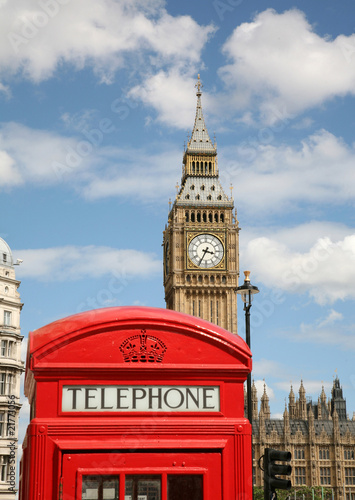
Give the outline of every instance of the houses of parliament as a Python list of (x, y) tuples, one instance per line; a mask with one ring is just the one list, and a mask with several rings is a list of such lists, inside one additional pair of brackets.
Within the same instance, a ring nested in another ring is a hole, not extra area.
[[(220, 182), (216, 143), (211, 141), (203, 115), (201, 83), (198, 77), (196, 114), (192, 132), (183, 155), (182, 177), (176, 198), (171, 207), (163, 238), (164, 258), (164, 277), (165, 299), (167, 308), (200, 317), (237, 334), (237, 308), (236, 291), (239, 273), (239, 228), (233, 198), (227, 196)], [(261, 398), (259, 410), (255, 384), (252, 388), (253, 448), (253, 480), (255, 486), (263, 486), (263, 473), (257, 465), (266, 447), (286, 450), (292, 453), (292, 484), (296, 489), (304, 486), (313, 487), (326, 487), (332, 490), (333, 499), (355, 500), (355, 419), (350, 420), (347, 414), (346, 405), (339, 379), (335, 378), (330, 398), (328, 400), (323, 387), (316, 403), (306, 398), (306, 389), (301, 381), (297, 397), (291, 388), (282, 419), (272, 419), (266, 390)]]

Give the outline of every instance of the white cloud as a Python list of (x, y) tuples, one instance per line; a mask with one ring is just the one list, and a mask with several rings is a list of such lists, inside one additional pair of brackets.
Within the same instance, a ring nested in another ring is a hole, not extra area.
[(0, 186), (14, 186), (18, 185), (22, 183), (22, 178), (18, 168), (17, 167), (13, 158), (4, 150), (0, 150)]
[[(143, 83), (136, 86), (130, 90), (129, 95), (135, 99), (140, 100), (146, 105), (154, 109), (157, 114), (157, 121), (169, 126), (188, 130), (192, 129), (195, 110), (196, 108), (196, 97), (192, 91), (196, 83), (197, 75), (195, 65), (187, 69), (172, 68), (167, 71), (161, 70), (156, 74), (147, 78)], [(217, 101), (204, 91), (203, 96), (203, 110), (213, 112)]]
[[(73, 138), (64, 137), (49, 131), (32, 129), (17, 123), (10, 123), (0, 125), (0, 186), (17, 185), (26, 183), (47, 184), (55, 184), (60, 180), (54, 166), (57, 161), (65, 162), (67, 156), (73, 152), (77, 147), (77, 141)], [(90, 162), (90, 158), (83, 157), (83, 161), (78, 161), (74, 168), (67, 168), (73, 172), (77, 172)]]
[(148, 66), (154, 67), (163, 63), (187, 65), (196, 64), (199, 60), (201, 51), (210, 33), (215, 29), (211, 26), (200, 26), (189, 16), (173, 17), (166, 12), (163, 0), (74, 0), (17, 0), (16, 5), (10, 1), (1, 6), (0, 30), (2, 34), (0, 46), (0, 68), (3, 78), (20, 72), (30, 79), (38, 82), (51, 77), (62, 64), (71, 64), (77, 71), (86, 66), (91, 66), (103, 81), (110, 82), (116, 70), (124, 66), (130, 57), (130, 64), (135, 61), (137, 69), (142, 65), (146, 71)]
[(337, 321), (341, 321), (343, 319), (343, 315), (333, 309), (331, 309), (327, 317), (319, 322), (318, 328), (322, 328), (326, 326), (331, 325), (335, 322)]
[(133, 249), (115, 249), (107, 247), (100, 247), (91, 245), (82, 247), (74, 246), (69, 246), (41, 249), (27, 249), (14, 251), (16, 257), (24, 260), (17, 272), (20, 279), (31, 278), (43, 281), (54, 281), (77, 280), (88, 278), (97, 278), (107, 275), (117, 280), (117, 285), (125, 286), (127, 279), (134, 277), (147, 277), (161, 272), (162, 262), (155, 254), (147, 253)]
[(122, 197), (134, 197), (141, 202), (154, 201), (162, 202), (165, 193), (166, 201), (181, 173), (166, 166), (172, 163), (178, 165), (182, 157), (181, 151), (176, 150), (174, 146), (153, 154), (146, 150), (112, 147), (105, 144), (106, 136), (96, 128), (81, 127), (76, 131), (76, 135), (69, 138), (52, 132), (32, 129), (16, 123), (10, 123), (0, 126), (0, 189), (28, 184), (43, 185), (55, 185), (62, 182), (88, 199), (96, 199), (113, 196)]
[[(347, 300), (355, 297), (355, 229), (337, 223), (312, 221), (298, 226), (286, 228), (266, 227), (247, 231), (242, 241), (241, 260), (244, 269), (250, 269), (253, 276), (252, 280), (258, 285), (262, 283), (269, 289), (278, 290), (279, 294), (288, 293), (308, 293), (311, 298), (320, 305), (331, 304), (338, 300)], [(330, 311), (329, 315), (325, 321), (329, 323), (341, 319), (338, 313)], [(278, 296), (277, 300), (283, 301), (284, 297)]]
[[(89, 199), (98, 199), (112, 196), (133, 198), (138, 201), (143, 203), (152, 201), (161, 203), (163, 201), (167, 204), (168, 197), (168, 193), (172, 194), (172, 188), (179, 179), (180, 172), (175, 171), (167, 166), (171, 164), (178, 165), (181, 160), (181, 152), (177, 151), (174, 146), (171, 150), (162, 152), (157, 154), (151, 154), (146, 151), (136, 149), (134, 150), (121, 150), (113, 149), (104, 159), (104, 153), (101, 157), (101, 163), (106, 162), (107, 167), (105, 171), (99, 172), (93, 171), (85, 180), (85, 186), (79, 187), (83, 195)], [(120, 158), (119, 162), (116, 158)]]
[(268, 206), (268, 213), (293, 210), (299, 203), (319, 204), (323, 203), (336, 205), (355, 201), (355, 145), (349, 146), (344, 141), (325, 130), (321, 130), (304, 139), (299, 146), (294, 147), (284, 144), (277, 146), (266, 144), (261, 141), (246, 141), (235, 147), (225, 148), (221, 162), (221, 179), (224, 185), (232, 184), (237, 186), (238, 190), (235, 194), (238, 207), (245, 206), (250, 215), (265, 213), (265, 207)]
[(295, 226), (272, 226), (268, 225), (243, 227), (243, 237), (240, 242), (241, 244), (241, 253), (246, 256), (247, 250), (247, 246), (250, 242), (259, 238), (269, 238), (272, 233), (272, 240), (282, 244), (292, 252), (299, 253), (307, 253), (312, 246), (319, 240), (324, 238), (328, 238), (333, 241), (339, 241), (354, 233), (355, 229), (344, 224), (337, 222), (312, 220)]
[(184, 74), (174, 68), (169, 72), (161, 71), (145, 80), (145, 82), (134, 87), (129, 93), (130, 96), (143, 101), (145, 105), (152, 107), (157, 113), (157, 120), (170, 126), (181, 128), (191, 128), (193, 124), (193, 112), (196, 101), (196, 99), (191, 91), (196, 81), (196, 75), (192, 75)]
[(250, 105), (250, 98), (257, 96), (260, 101), (260, 112), (270, 124), (278, 120), (277, 113), (298, 114), (308, 108), (314, 107), (335, 96), (341, 96), (355, 92), (355, 34), (350, 36), (340, 35), (333, 40), (328, 37), (320, 37), (314, 30), (301, 11), (293, 9), (280, 14), (270, 9), (256, 15), (252, 22), (244, 23), (237, 27), (224, 45), (223, 52), (231, 62), (220, 69), (220, 74), (231, 94), (230, 101), (239, 107)]

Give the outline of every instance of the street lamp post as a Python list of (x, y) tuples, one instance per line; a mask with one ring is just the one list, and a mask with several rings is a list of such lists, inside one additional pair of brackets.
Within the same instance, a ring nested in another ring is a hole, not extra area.
[[(249, 348), (251, 347), (250, 336), (250, 310), (252, 303), (253, 295), (259, 293), (259, 289), (255, 286), (251, 285), (250, 280), (250, 271), (244, 271), (245, 278), (244, 280), (244, 284), (236, 288), (236, 292), (241, 295), (244, 304), (245, 318), (246, 338), (246, 342)], [(248, 419), (250, 423), (251, 427), (251, 434), (252, 432), (252, 406), (251, 383), (251, 373), (249, 373), (247, 377), (247, 411)], [(252, 475), (253, 473), (253, 452), (252, 454)], [(252, 440), (252, 434), (251, 436), (251, 442)], [(252, 494), (252, 499), (254, 496)]]
[[(245, 316), (246, 338), (246, 342), (249, 348), (251, 348), (250, 335), (250, 310), (252, 303), (253, 295), (259, 293), (258, 288), (250, 284), (250, 271), (244, 271), (245, 277), (244, 284), (236, 288), (237, 293), (241, 295), (244, 305)], [(249, 373), (247, 377), (247, 410), (248, 420), (252, 426), (252, 409), (251, 386), (251, 373)]]

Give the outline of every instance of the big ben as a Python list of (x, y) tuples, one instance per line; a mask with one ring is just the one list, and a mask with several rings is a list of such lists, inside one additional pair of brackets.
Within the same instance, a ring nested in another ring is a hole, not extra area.
[(194, 127), (183, 156), (183, 167), (181, 183), (175, 200), (171, 207), (163, 238), (164, 256), (164, 281), (166, 308), (200, 317), (218, 325), (237, 334), (237, 312), (236, 289), (238, 285), (239, 265), (239, 228), (234, 209), (234, 201), (225, 194), (219, 178), (216, 144), (211, 141), (204, 120), (201, 101), (201, 83), (199, 75), (196, 86), (197, 103)]

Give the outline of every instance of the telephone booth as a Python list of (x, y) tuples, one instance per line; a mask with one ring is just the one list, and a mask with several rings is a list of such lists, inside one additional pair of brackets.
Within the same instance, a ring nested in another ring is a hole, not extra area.
[(251, 427), (244, 415), (244, 396), (243, 383), (251, 369), (251, 352), (241, 338), (203, 320), (169, 310), (138, 307), (123, 307), (94, 310), (60, 320), (32, 332), (29, 337), (25, 385), (25, 393), (31, 405), (31, 416), (23, 446), (20, 476), (19, 500), (231, 500), (252, 498), (252, 470)]

